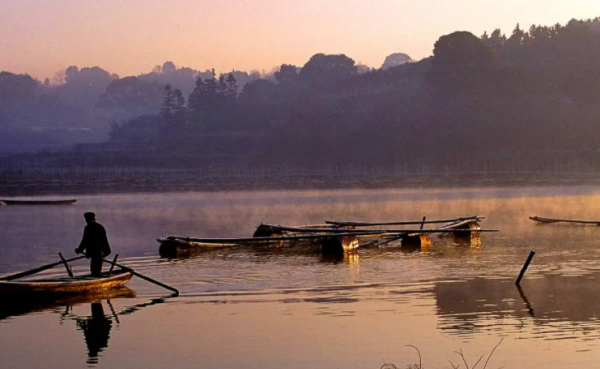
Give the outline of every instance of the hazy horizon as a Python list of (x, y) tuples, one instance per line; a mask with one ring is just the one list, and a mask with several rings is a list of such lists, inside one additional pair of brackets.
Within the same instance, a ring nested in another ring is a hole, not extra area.
[(0, 0), (2, 32), (0, 39), (0, 69), (16, 73), (26, 73), (42, 80), (71, 65), (82, 67), (98, 66), (120, 76), (135, 75), (151, 71), (153, 67), (169, 60), (177, 65), (202, 70), (213, 68), (221, 71), (236, 70), (269, 70), (284, 63), (302, 66), (316, 53), (343, 54), (371, 67), (380, 67), (387, 55), (402, 51), (417, 60), (430, 56), (435, 42), (441, 35), (464, 29), (478, 35), (497, 27), (508, 35), (518, 22), (524, 30), (533, 24), (547, 25), (568, 22), (571, 18), (586, 19), (600, 15), (600, 3), (583, 0), (563, 1), (532, 1), (522, 4), (515, 0), (499, 2), (468, 0), (451, 2), (437, 1), (424, 2), (383, 0), (374, 1), (355, 0), (350, 7), (343, 0), (293, 2), (289, 0), (222, 1), (198, 0), (182, 0), (169, 2), (132, 0), (127, 2), (112, 0), (82, 2), (74, 0), (42, 1), (26, 0), (20, 1)]

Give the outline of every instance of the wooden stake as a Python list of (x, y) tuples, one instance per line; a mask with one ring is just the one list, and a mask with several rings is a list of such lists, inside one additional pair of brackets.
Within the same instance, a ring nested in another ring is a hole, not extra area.
[(516, 281), (516, 285), (519, 286), (520, 284), (520, 282), (523, 277), (525, 273), (535, 254), (535, 252), (533, 251), (531, 251), (520, 273)]

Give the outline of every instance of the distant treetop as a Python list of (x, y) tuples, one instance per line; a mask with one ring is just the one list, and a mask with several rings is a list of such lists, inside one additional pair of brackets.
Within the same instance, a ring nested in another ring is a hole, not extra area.
[(357, 67), (354, 60), (342, 54), (338, 55), (328, 55), (320, 53), (314, 55), (302, 68), (298, 76), (300, 80), (309, 84), (323, 87), (329, 84), (357, 74)]
[(394, 53), (388, 56), (387, 56), (381, 68), (381, 69), (385, 70), (391, 67), (393, 67), (412, 62), (414, 61), (410, 56), (404, 53)]

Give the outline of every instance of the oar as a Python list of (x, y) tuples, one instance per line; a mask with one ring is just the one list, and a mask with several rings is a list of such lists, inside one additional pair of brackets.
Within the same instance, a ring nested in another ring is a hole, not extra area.
[(109, 260), (103, 259), (106, 262), (112, 264), (121, 268), (121, 269), (131, 273), (136, 276), (140, 278), (155, 284), (164, 288), (170, 290), (174, 292), (174, 296), (178, 296), (179, 294), (179, 290), (173, 287), (167, 285), (163, 283), (146, 276), (141, 274), (137, 272), (131, 268), (125, 266)]
[(118, 256), (120, 255), (116, 254), (114, 259), (111, 264), (112, 264), (108, 273), (108, 277), (110, 277), (111, 276), (117, 260), (118, 260)]
[(22, 272), (7, 276), (0, 278), (1, 281), (8, 281), (20, 278), (38, 273), (43, 271), (49, 269), (53, 268), (66, 262), (70, 262), (78, 260), (87, 257), (84, 255), (80, 256), (63, 261), (62, 260), (58, 262), (41, 266), (37, 268)]
[(72, 279), (73, 275), (72, 271), (68, 263), (60, 251), (58, 254), (62, 262), (63, 262), (67, 272), (70, 278), (71, 277)]

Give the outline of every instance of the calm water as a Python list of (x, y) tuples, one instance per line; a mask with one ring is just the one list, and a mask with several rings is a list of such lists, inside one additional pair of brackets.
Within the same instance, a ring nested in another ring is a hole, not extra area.
[[(2, 301), (0, 313), (0, 368), (132, 367), (221, 368), (379, 368), (384, 363), (395, 363), (399, 368), (419, 360), (415, 347), (419, 348), (426, 368), (451, 368), (449, 360), (464, 367), (457, 351), (462, 350), (471, 367), (502, 340), (487, 368), (535, 368), (594, 367), (600, 360), (600, 248), (598, 244), (599, 226), (537, 225), (526, 218), (531, 215), (600, 220), (600, 189), (589, 187), (549, 188), (469, 189), (436, 190), (310, 191), (105, 195), (80, 197), (77, 205), (61, 207), (29, 207), (7, 206), (0, 208), (0, 275), (56, 261), (58, 251), (72, 257), (84, 227), (83, 211), (95, 211), (99, 222), (105, 225), (114, 251), (123, 263), (182, 290), (181, 298), (164, 298), (168, 292), (138, 279), (111, 296), (71, 299), (23, 307), (12, 301)], [(390, 221), (419, 219), (425, 214), (431, 219), (470, 215), (486, 215), (482, 227), (501, 229), (500, 233), (484, 234), (480, 245), (433, 237), (432, 247), (410, 251), (393, 244), (377, 249), (360, 249), (357, 255), (338, 259), (325, 258), (313, 250), (256, 248), (207, 251), (187, 258), (169, 259), (159, 257), (156, 238), (171, 235), (207, 237), (249, 237), (260, 222), (299, 225), (334, 220)], [(513, 283), (530, 250), (537, 252), (519, 291)], [(76, 272), (83, 273), (88, 266), (76, 263)], [(59, 267), (44, 275), (64, 275)]]

